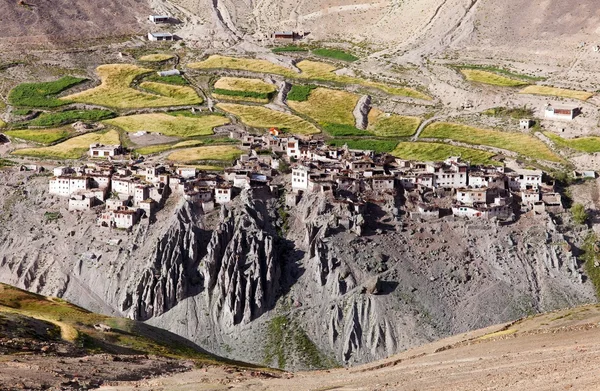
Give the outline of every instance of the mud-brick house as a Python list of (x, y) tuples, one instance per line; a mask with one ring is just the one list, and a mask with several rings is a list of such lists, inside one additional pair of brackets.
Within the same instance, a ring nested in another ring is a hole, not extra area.
[(373, 191), (385, 191), (394, 190), (395, 186), (395, 177), (391, 176), (378, 175), (371, 178), (371, 186)]
[(295, 32), (291, 31), (276, 31), (272, 34), (272, 38), (276, 40), (287, 41), (292, 41), (296, 39), (297, 35)]
[(411, 217), (416, 218), (421, 218), (427, 220), (432, 219), (436, 219), (440, 217), (440, 208), (435, 205), (422, 203), (418, 203), (416, 211), (411, 213)]
[(548, 104), (545, 109), (545, 118), (553, 120), (565, 120), (570, 121), (574, 119), (580, 112), (580, 108), (576, 107), (556, 107)]
[(305, 166), (300, 165), (293, 168), (292, 171), (291, 182), (292, 180), (292, 188), (294, 192), (303, 191), (307, 191), (309, 186), (308, 186), (310, 170), (309, 168)]
[(131, 228), (139, 222), (140, 217), (140, 213), (136, 210), (131, 210), (118, 210), (113, 212), (113, 220), (115, 228), (127, 229)]
[(85, 176), (60, 176), (49, 179), (49, 193), (52, 194), (62, 196), (69, 196), (79, 191), (86, 190), (91, 188), (91, 182), (89, 177)]
[(475, 189), (467, 188), (461, 188), (456, 191), (456, 200), (460, 203), (464, 204), (471, 205), (478, 203), (487, 203), (487, 188), (479, 188)]
[(175, 40), (175, 36), (173, 34), (165, 32), (157, 32), (155, 33), (148, 33), (148, 40), (151, 41), (173, 41)]
[(170, 16), (164, 15), (150, 15), (148, 19), (149, 19), (149, 21), (156, 24), (163, 23), (168, 23), (170, 20)]
[(95, 206), (99, 203), (96, 197), (88, 197), (84, 195), (74, 195), (69, 199), (68, 208), (69, 211), (83, 211), (88, 210)]
[(91, 144), (89, 152), (91, 158), (104, 158), (113, 157), (122, 154), (122, 149), (121, 145), (111, 145), (95, 144)]
[(177, 167), (175, 171), (177, 175), (178, 175), (183, 178), (187, 179), (191, 178), (195, 178), (197, 174), (197, 168), (193, 167)]
[(231, 202), (232, 198), (232, 187), (227, 185), (222, 185), (215, 187), (215, 199), (216, 203), (221, 204), (225, 204)]
[(540, 170), (530, 170), (522, 169), (507, 173), (508, 183), (510, 190), (515, 191), (530, 189), (537, 189), (542, 186), (542, 182), (543, 172)]

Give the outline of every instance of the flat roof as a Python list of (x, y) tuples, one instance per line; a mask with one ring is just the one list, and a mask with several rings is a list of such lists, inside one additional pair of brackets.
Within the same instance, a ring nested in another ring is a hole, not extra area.
[(173, 34), (165, 32), (160, 32), (156, 33), (148, 33), (154, 37), (172, 37), (173, 35)]

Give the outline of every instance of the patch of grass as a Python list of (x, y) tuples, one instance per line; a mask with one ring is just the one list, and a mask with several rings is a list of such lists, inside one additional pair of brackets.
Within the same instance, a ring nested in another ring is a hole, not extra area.
[(139, 61), (148, 62), (161, 62), (169, 60), (174, 58), (175, 56), (171, 54), (159, 53), (155, 54), (144, 55), (138, 59)]
[(218, 99), (227, 100), (240, 100), (261, 103), (268, 103), (276, 91), (275, 86), (258, 79), (241, 78), (231, 77), (222, 77), (214, 84), (213, 96)]
[(589, 153), (593, 153), (600, 152), (600, 137), (586, 137), (571, 139), (566, 139), (559, 136), (553, 133), (549, 132), (543, 132), (543, 134), (551, 140), (556, 146), (565, 148), (569, 148), (577, 151)]
[(329, 123), (333, 123), (354, 126), (355, 122), (353, 111), (357, 104), (360, 97), (357, 95), (349, 92), (338, 90), (334, 90), (320, 87), (313, 90), (307, 100), (302, 102), (294, 101), (288, 101), (288, 105), (294, 110), (313, 119), (320, 124)]
[(312, 53), (318, 56), (338, 60), (349, 62), (353, 62), (358, 60), (359, 58), (351, 54), (339, 49), (333, 49), (319, 48), (314, 50), (313, 48)]
[(213, 146), (204, 146), (193, 148), (176, 150), (167, 157), (168, 160), (183, 163), (190, 163), (206, 161), (220, 161), (229, 162), (238, 158), (242, 153), (242, 151), (236, 147), (227, 145), (217, 145)]
[(5, 132), (6, 135), (12, 138), (44, 144), (51, 144), (67, 138), (72, 134), (72, 129), (66, 128), (59, 128), (57, 129), (42, 129), (36, 130), (32, 129), (18, 130), (12, 130)]
[(542, 81), (547, 78), (533, 76), (517, 73), (507, 69), (494, 66), (480, 65), (459, 65), (454, 68), (461, 70), (476, 70), (503, 75), (507, 77), (512, 79), (523, 80), (531, 82)]
[(562, 160), (556, 155), (540, 140), (530, 135), (518, 132), (504, 132), (492, 130), (486, 130), (455, 123), (450, 123), (441, 122), (434, 123), (426, 127), (421, 135), (424, 138), (448, 139), (471, 144), (489, 146), (512, 151), (527, 157), (555, 162), (562, 162)]
[(334, 139), (328, 141), (329, 145), (332, 145), (337, 147), (341, 147), (346, 144), (350, 149), (363, 150), (371, 150), (377, 153), (387, 153), (391, 152), (395, 149), (398, 144), (398, 141), (388, 140), (358, 139)]
[(318, 87), (314, 85), (299, 85), (295, 84), (297, 85), (293, 85), (288, 93), (287, 97), (288, 103), (289, 101), (302, 102), (307, 101), (312, 91)]
[(288, 45), (286, 46), (280, 47), (276, 47), (271, 49), (273, 53), (298, 52), (307, 52), (308, 50), (307, 48), (300, 46), (292, 45)]
[(357, 128), (352, 125), (336, 124), (324, 124), (323, 127), (326, 133), (333, 137), (338, 137), (361, 136), (372, 136), (373, 134), (367, 131), (363, 130)]
[(421, 122), (421, 119), (417, 117), (407, 116), (402, 116), (394, 114), (387, 114), (373, 108), (369, 114), (369, 123), (368, 130), (377, 136), (382, 137), (409, 137), (415, 134)]
[(525, 88), (520, 91), (521, 94), (530, 94), (537, 95), (554, 96), (579, 100), (586, 101), (591, 98), (594, 94), (589, 92), (559, 88), (547, 86), (532, 85)]
[(153, 74), (143, 79), (146, 81), (150, 81), (160, 83), (176, 85), (185, 86), (189, 85), (189, 83), (184, 77), (180, 75), (160, 76), (157, 74)]
[(0, 168), (7, 167), (9, 167), (14, 165), (16, 164), (12, 161), (6, 159), (0, 158)]
[(176, 116), (160, 113), (152, 113), (150, 114), (144, 114), (120, 117), (104, 121), (104, 123), (123, 129), (124, 131), (132, 133), (140, 131), (144, 131), (156, 133), (161, 133), (167, 136), (183, 137), (204, 136), (213, 134), (213, 129), (218, 126), (224, 125), (230, 122), (228, 118), (217, 115), (208, 115), (192, 117), (186, 117)]
[(241, 70), (259, 73), (272, 74), (280, 75), (290, 79), (313, 80), (329, 81), (334, 83), (358, 85), (375, 88), (392, 95), (405, 96), (420, 99), (431, 100), (430, 97), (414, 89), (403, 87), (396, 87), (381, 83), (371, 81), (354, 77), (339, 75), (335, 74), (336, 67), (326, 63), (305, 60), (298, 63), (297, 67), (303, 72), (299, 74), (288, 68), (278, 65), (266, 60), (262, 60), (243, 58), (236, 58), (217, 55), (213, 55), (201, 62), (188, 64), (188, 67), (195, 69), (230, 69)]
[(9, 103), (14, 106), (27, 107), (52, 108), (58, 107), (69, 103), (68, 99), (56, 99), (57, 95), (66, 90), (82, 82), (87, 79), (73, 77), (69, 76), (65, 76), (58, 80), (52, 82), (34, 83), (25, 83), (19, 85), (10, 91), (8, 98)]
[(116, 145), (120, 144), (119, 132), (111, 130), (100, 133), (90, 133), (72, 138), (55, 145), (47, 147), (20, 149), (12, 152), (13, 155), (55, 159), (78, 159), (85, 155), (89, 148), (90, 144), (97, 143), (112, 145)]
[(484, 111), (483, 114), (490, 116), (496, 117), (500, 117), (518, 119), (524, 119), (531, 118), (535, 115), (533, 109), (528, 108), (525, 106), (520, 108), (497, 107)]
[(13, 115), (20, 116), (26, 116), (32, 113), (32, 111), (28, 109), (14, 109), (12, 112)]
[(28, 122), (27, 125), (32, 126), (46, 127), (63, 125), (79, 121), (86, 121), (95, 122), (115, 117), (116, 115), (114, 112), (105, 110), (68, 110), (68, 111), (45, 113), (43, 113), (36, 118)]
[(62, 98), (64, 100), (98, 105), (123, 109), (135, 108), (192, 105), (202, 103), (202, 100), (191, 87), (170, 85), (151, 82), (144, 82), (139, 86), (154, 93), (144, 92), (131, 87), (132, 83), (141, 76), (154, 71), (127, 64), (111, 64), (98, 67), (97, 72), (103, 82), (100, 86)]
[(51, 222), (59, 220), (63, 216), (58, 212), (45, 212), (44, 217), (44, 218), (47, 222)]
[(275, 127), (287, 133), (305, 135), (320, 133), (319, 129), (310, 123), (297, 116), (269, 109), (265, 107), (257, 106), (249, 106), (237, 104), (233, 104), (219, 103), (217, 107), (240, 118), (246, 125), (257, 128), (268, 128)]
[(470, 148), (461, 147), (438, 143), (422, 142), (400, 142), (391, 154), (402, 159), (420, 161), (442, 161), (452, 156), (460, 156), (463, 160), (471, 162), (471, 164), (492, 164), (496, 165), (499, 163), (492, 160), (495, 154)]
[(462, 69), (461, 73), (465, 76), (466, 80), (480, 83), (504, 87), (517, 87), (522, 86), (530, 84), (525, 81), (515, 79), (501, 75), (495, 73), (482, 70), (468, 69)]

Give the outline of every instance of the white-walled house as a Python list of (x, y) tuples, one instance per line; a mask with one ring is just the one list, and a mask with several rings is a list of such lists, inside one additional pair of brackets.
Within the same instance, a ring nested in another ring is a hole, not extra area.
[(302, 191), (307, 191), (308, 189), (309, 175), (310, 171), (308, 167), (304, 166), (297, 166), (292, 169), (292, 188), (295, 192)]
[(90, 178), (86, 176), (77, 177), (65, 176), (60, 176), (49, 179), (49, 193), (52, 194), (62, 196), (69, 196), (79, 191), (86, 190), (90, 188)]
[(231, 202), (232, 198), (232, 190), (231, 186), (217, 186), (215, 189), (215, 202), (219, 204), (225, 204)]

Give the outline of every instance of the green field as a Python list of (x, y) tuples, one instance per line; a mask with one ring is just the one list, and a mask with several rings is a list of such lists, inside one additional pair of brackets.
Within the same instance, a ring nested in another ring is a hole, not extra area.
[(366, 150), (370, 150), (374, 151), (378, 153), (388, 153), (394, 150), (398, 144), (398, 141), (388, 140), (358, 139), (334, 139), (328, 141), (328, 144), (338, 147), (342, 147), (343, 145), (347, 145), (351, 149)]
[(242, 100), (263, 103), (267, 103), (272, 97), (276, 91), (275, 85), (263, 81), (259, 79), (231, 77), (222, 77), (214, 84), (213, 95), (214, 96), (219, 99), (236, 100)]
[(363, 130), (357, 128), (353, 125), (337, 124), (324, 124), (323, 128), (326, 133), (333, 137), (338, 137), (367, 136), (374, 136), (371, 132)]
[(68, 100), (61, 100), (56, 98), (58, 94), (86, 80), (87, 79), (73, 77), (69, 76), (65, 76), (58, 80), (52, 82), (34, 83), (25, 83), (19, 85), (10, 91), (8, 98), (9, 103), (14, 106), (26, 107), (49, 108), (55, 108), (69, 103)]
[(307, 101), (312, 91), (318, 87), (314, 85), (296, 85), (298, 84), (292, 86), (287, 96), (287, 100), (290, 101), (302, 102)]
[(495, 156), (495, 154), (470, 148), (461, 147), (438, 143), (422, 142), (400, 142), (391, 154), (399, 158), (407, 160), (424, 161), (442, 161), (452, 156), (460, 156), (463, 160), (471, 162), (471, 164), (500, 164), (490, 159)]
[(142, 155), (147, 155), (156, 154), (175, 149), (184, 148), (195, 147), (203, 145), (205, 143), (201, 140), (188, 140), (180, 142), (168, 144), (164, 144), (154, 145), (137, 148), (134, 151)]
[(355, 126), (355, 120), (353, 112), (360, 97), (352, 93), (340, 90), (334, 90), (320, 87), (313, 90), (306, 101), (300, 101), (288, 100), (288, 106), (297, 112), (309, 117), (320, 124), (331, 123)]
[(152, 74), (144, 78), (144, 81), (150, 81), (154, 82), (161, 83), (176, 85), (185, 86), (189, 85), (189, 83), (184, 77), (180, 75), (160, 76), (156, 74)]
[(240, 118), (246, 125), (257, 128), (268, 128), (275, 127), (287, 133), (302, 135), (306, 135), (320, 133), (320, 130), (310, 123), (297, 116), (286, 113), (273, 110), (260, 106), (249, 106), (237, 104), (233, 104), (219, 103), (217, 107)]
[(67, 111), (43, 113), (34, 119), (27, 122), (27, 126), (36, 126), (43, 127), (58, 126), (80, 121), (89, 122), (95, 122), (115, 117), (117, 115), (111, 111), (103, 110), (67, 110)]
[(190, 163), (206, 161), (215, 161), (230, 162), (238, 158), (242, 153), (242, 151), (236, 147), (227, 145), (216, 145), (214, 146), (204, 146), (193, 148), (180, 149), (171, 153), (167, 158), (168, 160), (183, 163)]
[(600, 152), (600, 137), (585, 137), (570, 139), (566, 139), (559, 136), (553, 133), (549, 132), (542, 133), (551, 140), (556, 146), (564, 148), (569, 148), (577, 151), (589, 153), (595, 153)]
[(100, 86), (62, 98), (65, 101), (93, 104), (107, 107), (123, 109), (154, 107), (164, 107), (201, 104), (202, 100), (191, 87), (170, 85), (153, 82), (142, 82), (139, 87), (151, 92), (146, 92), (135, 89), (130, 85), (140, 76), (153, 72), (152, 70), (127, 64), (112, 64), (99, 66), (96, 71), (103, 82)]
[(68, 127), (64, 128), (52, 129), (34, 129), (14, 130), (6, 131), (5, 134), (10, 137), (26, 141), (29, 141), (42, 144), (51, 144), (67, 138), (73, 133), (72, 129)]
[(585, 101), (591, 98), (594, 94), (589, 92), (559, 88), (547, 86), (543, 86), (533, 85), (534, 86), (529, 86), (520, 91), (521, 94), (529, 94), (538, 95), (553, 96), (565, 98), (575, 99)]
[(494, 66), (484, 65), (459, 65), (454, 68), (461, 70), (474, 70), (483, 71), (496, 74), (501, 75), (514, 80), (520, 80), (530, 82), (527, 84), (531, 84), (536, 82), (545, 80), (547, 78), (532, 76), (528, 75), (511, 71), (511, 70)]
[(145, 55), (139, 58), (139, 61), (148, 62), (161, 62), (169, 60), (174, 58), (175, 56), (171, 54), (157, 53), (159, 54), (153, 54)]
[(91, 133), (71, 138), (58, 144), (47, 147), (20, 149), (12, 152), (13, 155), (38, 157), (38, 158), (61, 159), (78, 159), (84, 156), (89, 149), (90, 144), (99, 143), (109, 145), (116, 145), (120, 144), (120, 140), (119, 133), (115, 129), (101, 133)]
[(319, 48), (314, 50), (313, 48), (312, 53), (318, 56), (342, 61), (351, 62), (357, 61), (359, 58), (351, 54), (339, 49), (333, 49)]
[(151, 113), (120, 117), (104, 121), (104, 123), (123, 129), (124, 131), (132, 133), (140, 131), (145, 131), (155, 133), (161, 133), (167, 136), (183, 137), (204, 136), (213, 134), (213, 129), (218, 126), (224, 125), (230, 122), (228, 118), (218, 115), (209, 115), (193, 117), (186, 117), (176, 116), (160, 113)]
[(422, 138), (426, 138), (449, 139), (470, 144), (488, 146), (512, 151), (529, 158), (545, 160), (555, 162), (562, 162), (562, 160), (555, 154), (540, 140), (530, 135), (518, 132), (504, 132), (493, 130), (486, 130), (455, 123), (450, 123), (440, 122), (431, 124), (425, 128), (421, 135)]
[(369, 123), (368, 130), (377, 136), (382, 137), (409, 137), (415, 134), (421, 122), (421, 119), (417, 117), (407, 116), (402, 116), (394, 114), (387, 114), (373, 108), (369, 114)]
[(281, 75), (289, 79), (314, 80), (327, 81), (341, 84), (358, 85), (368, 87), (375, 88), (392, 95), (405, 96), (419, 99), (432, 100), (429, 96), (412, 88), (391, 86), (387, 84), (375, 82), (355, 77), (339, 75), (335, 74), (336, 67), (327, 63), (304, 60), (295, 65), (303, 72), (297, 73), (291, 69), (278, 65), (266, 60), (243, 58), (236, 58), (218, 55), (212, 55), (205, 60), (197, 63), (191, 63), (187, 66), (192, 69), (229, 69), (240, 70), (258, 73)]
[(482, 70), (468, 69), (462, 69), (461, 73), (465, 76), (466, 80), (480, 83), (504, 87), (517, 87), (522, 86), (530, 84), (525, 81), (512, 78), (501, 75), (495, 73)]

